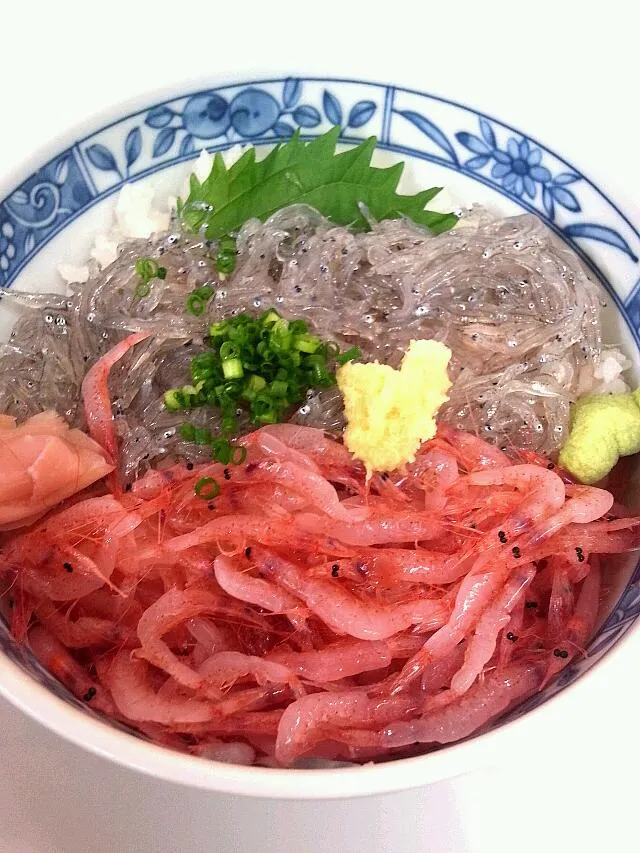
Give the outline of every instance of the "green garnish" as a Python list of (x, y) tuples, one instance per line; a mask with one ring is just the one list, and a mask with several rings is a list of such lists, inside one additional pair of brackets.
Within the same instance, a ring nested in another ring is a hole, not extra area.
[(458, 221), (455, 215), (425, 210), (425, 205), (437, 195), (441, 188), (431, 188), (410, 196), (397, 194), (396, 190), (404, 168), (402, 161), (386, 169), (372, 166), (371, 161), (377, 139), (372, 136), (347, 152), (335, 153), (341, 128), (335, 127), (308, 143), (301, 140), (299, 130), (287, 142), (279, 144), (261, 161), (256, 161), (256, 151), (251, 147), (228, 169), (220, 153), (216, 154), (210, 175), (201, 183), (193, 174), (190, 179), (190, 191), (186, 201), (179, 203), (178, 210), (184, 225), (195, 232), (204, 231), (208, 239), (221, 239), (217, 263), (223, 264), (222, 256), (235, 264), (235, 244), (231, 255), (229, 235), (238, 231), (248, 219), (257, 218), (263, 221), (279, 209), (295, 203), (308, 203), (334, 223), (366, 231), (369, 226), (361, 208), (363, 204), (375, 219), (380, 220), (404, 216), (438, 234), (449, 229)]
[(236, 262), (236, 242), (234, 238), (228, 235), (225, 235), (220, 238), (215, 263), (216, 269), (221, 276), (225, 277), (235, 270)]
[(220, 491), (219, 485), (215, 479), (210, 477), (203, 477), (196, 482), (194, 488), (195, 494), (204, 500), (212, 500), (219, 495)]
[(156, 261), (151, 258), (139, 258), (134, 265), (134, 269), (140, 280), (137, 284), (135, 290), (135, 294), (136, 298), (143, 298), (149, 295), (150, 291), (150, 281), (155, 278), (163, 280), (166, 278), (167, 271), (165, 267), (159, 266)]
[(196, 316), (200, 316), (205, 310), (207, 301), (213, 296), (215, 291), (211, 285), (203, 285), (195, 290), (187, 297), (186, 304), (186, 311)]
[[(335, 385), (335, 370), (330, 362), (355, 358), (360, 352), (354, 346), (340, 357), (337, 343), (324, 341), (309, 332), (307, 324), (302, 320), (287, 321), (272, 308), (258, 318), (247, 313), (210, 325), (208, 338), (209, 350), (194, 357), (190, 365), (192, 384), (168, 390), (164, 395), (165, 407), (171, 411), (212, 405), (220, 410), (223, 431), (229, 433), (237, 432), (237, 408), (245, 408), (253, 425), (271, 424), (281, 421), (289, 408), (303, 401), (308, 390)], [(201, 444), (211, 444), (214, 458), (227, 462), (232, 452), (228, 439), (216, 439), (207, 432), (185, 422), (179, 430), (183, 439)]]
[(236, 465), (242, 464), (246, 460), (247, 451), (245, 447), (241, 445), (232, 445), (228, 438), (222, 437), (214, 437), (209, 429), (196, 427), (186, 421), (179, 429), (180, 436), (187, 441), (194, 442), (201, 445), (210, 445), (213, 460), (225, 465), (230, 463)]
[(361, 350), (355, 346), (346, 351), (346, 352), (336, 356), (336, 360), (338, 364), (343, 365), (352, 360), (359, 357), (361, 354)]

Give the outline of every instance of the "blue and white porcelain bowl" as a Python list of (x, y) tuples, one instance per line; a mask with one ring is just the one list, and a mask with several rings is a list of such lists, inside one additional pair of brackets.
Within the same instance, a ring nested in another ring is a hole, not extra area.
[[(129, 110), (96, 120), (55, 144), (47, 156), (37, 156), (10, 180), (0, 183), (0, 286), (51, 289), (58, 263), (84, 263), (96, 232), (108, 230), (115, 194), (128, 181), (153, 180), (158, 193), (177, 193), (199, 150), (219, 151), (237, 143), (268, 144), (290, 137), (297, 128), (308, 138), (340, 124), (345, 144), (376, 134), (381, 162), (403, 158), (408, 164), (403, 181), (422, 186), (440, 184), (465, 203), (478, 202), (506, 215), (524, 211), (535, 213), (580, 256), (611, 296), (606, 326), (609, 338), (618, 341), (633, 361), (636, 381), (640, 373), (640, 234), (615, 199), (535, 135), (535, 127), (516, 129), (500, 117), (423, 92), (359, 80), (287, 77), (214, 85), (197, 91), (179, 92), (164, 100), (150, 98)], [(633, 627), (640, 613), (640, 567), (632, 563), (623, 574), (585, 658), (567, 668), (552, 685), (497, 723), (490, 732), (428, 755), (354, 769), (291, 771), (221, 765), (164, 750), (105, 723), (80, 704), (23, 649), (13, 643), (4, 624), (0, 624), (0, 692), (32, 716), (74, 742), (141, 771), (176, 782), (221, 791), (267, 797), (343, 797), (403, 789), (458, 774), (480, 765), (498, 745), (504, 749), (553, 721), (559, 726), (587, 681), (595, 684), (608, 656)], [(11, 318), (0, 308), (0, 327), (6, 334)]]

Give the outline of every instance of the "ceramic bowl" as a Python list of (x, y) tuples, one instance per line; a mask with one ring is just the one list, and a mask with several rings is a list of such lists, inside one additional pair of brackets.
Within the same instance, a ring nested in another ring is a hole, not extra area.
[[(340, 124), (344, 143), (355, 143), (373, 134), (378, 138), (378, 161), (406, 160), (405, 184), (446, 186), (454, 198), (481, 203), (505, 215), (525, 211), (535, 213), (578, 254), (611, 297), (605, 324), (609, 340), (619, 342), (633, 362), (636, 380), (640, 361), (640, 234), (617, 202), (566, 159), (535, 137), (535, 127), (519, 131), (502, 118), (428, 93), (354, 79), (289, 77), (203, 86), (199, 91), (177, 91), (161, 99), (150, 97), (115, 114), (100, 116), (53, 143), (49, 151), (30, 158), (13, 176), (0, 182), (0, 287), (52, 288), (57, 263), (84, 263), (94, 235), (109, 226), (115, 193), (128, 181), (152, 180), (159, 194), (177, 192), (200, 149), (222, 150), (236, 143), (269, 144), (289, 137), (298, 129), (308, 138)], [(494, 724), (489, 732), (428, 755), (351, 769), (296, 771), (229, 766), (194, 758), (153, 746), (118, 726), (104, 723), (45, 671), (27, 650), (14, 645), (4, 624), (0, 624), (0, 691), (14, 704), (70, 740), (128, 766), (165, 779), (214, 790), (270, 797), (310, 798), (354, 796), (406, 788), (470, 770), (494, 750), (522, 738), (532, 724), (544, 725), (551, 697), (556, 721), (569, 711), (574, 683), (593, 670), (606, 668), (606, 656), (635, 623), (640, 613), (640, 568), (633, 563), (622, 572), (586, 656), (568, 666), (554, 683)], [(6, 335), (11, 319), (0, 307), (0, 328)]]

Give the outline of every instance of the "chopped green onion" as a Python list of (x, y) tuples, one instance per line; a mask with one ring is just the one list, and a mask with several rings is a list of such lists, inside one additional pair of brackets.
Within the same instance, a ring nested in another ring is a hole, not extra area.
[(241, 378), (244, 374), (241, 360), (238, 358), (230, 358), (222, 361), (222, 368), (225, 379), (232, 379)]
[(320, 339), (315, 336), (307, 334), (303, 334), (293, 338), (293, 347), (299, 351), (312, 354), (320, 347), (321, 343)]
[(180, 389), (183, 395), (188, 397), (192, 397), (198, 395), (202, 389), (204, 385), (204, 380), (201, 380), (194, 385), (185, 385)]
[(218, 438), (213, 441), (211, 445), (213, 459), (223, 464), (228, 464), (231, 459), (232, 453), (232, 447), (228, 439), (224, 438)]
[(191, 424), (185, 421), (179, 428), (179, 433), (182, 438), (187, 441), (194, 441), (196, 433), (196, 428)]
[(245, 461), (247, 454), (247, 450), (245, 446), (240, 445), (236, 445), (233, 449), (230, 461), (234, 464), (238, 465), (243, 463)]
[(240, 395), (241, 391), (241, 387), (239, 383), (232, 378), (225, 383), (223, 387), (223, 392), (226, 397), (232, 400), (236, 400)]
[(219, 250), (225, 252), (236, 251), (236, 240), (232, 237), (228, 235), (220, 237), (219, 244)]
[(193, 295), (197, 296), (197, 297), (206, 301), (213, 296), (215, 291), (211, 285), (205, 284), (193, 291)]
[(204, 500), (211, 500), (218, 496), (220, 492), (220, 488), (216, 480), (210, 477), (203, 477), (197, 481), (194, 487), (195, 494)]
[(237, 420), (234, 414), (228, 413), (224, 413), (222, 420), (222, 428), (224, 432), (231, 434), (235, 433), (237, 430)]
[(266, 387), (266, 380), (261, 376), (253, 374), (250, 378), (247, 384), (247, 389), (252, 391), (256, 393), (260, 391)]
[[(207, 341), (208, 350), (194, 357), (190, 365), (192, 384), (168, 391), (167, 404), (173, 411), (208, 405), (217, 409), (222, 437), (221, 441), (208, 437), (214, 459), (227, 458), (231, 452), (222, 441), (229, 443), (226, 436), (237, 432), (239, 411), (245, 411), (251, 424), (275, 423), (284, 419), (289, 411), (303, 401), (308, 390), (335, 385), (334, 359), (342, 358), (337, 343), (324, 341), (309, 332), (307, 323), (301, 319), (288, 320), (272, 308), (257, 317), (247, 312), (209, 325)], [(207, 284), (189, 297), (196, 300), (210, 296), (211, 290)], [(188, 432), (191, 440), (205, 442), (205, 433)], [(347, 360), (360, 352), (353, 347), (346, 356)], [(196, 311), (203, 304), (197, 302)]]
[(280, 315), (275, 309), (271, 309), (263, 316), (262, 321), (263, 326), (269, 326), (281, 319)]
[(209, 330), (209, 337), (213, 338), (220, 337), (224, 336), (230, 326), (230, 321), (225, 320), (215, 324), (210, 325)]
[(170, 389), (164, 393), (163, 398), (165, 408), (169, 411), (174, 412), (184, 408), (181, 401), (179, 389)]
[(239, 352), (238, 348), (236, 344), (230, 341), (226, 341), (220, 346), (219, 353), (220, 358), (223, 362), (228, 359), (236, 358), (239, 356)]
[(194, 294), (190, 294), (186, 302), (186, 310), (194, 316), (199, 316), (203, 314), (206, 306), (206, 302)]
[(199, 316), (204, 312), (207, 302), (214, 294), (214, 289), (209, 285), (203, 285), (195, 290), (187, 297), (186, 304), (186, 310), (195, 316)]
[(218, 249), (215, 260), (215, 266), (217, 271), (222, 277), (226, 277), (235, 269), (237, 258), (237, 253), (236, 242), (234, 238), (227, 235), (222, 237), (219, 242)]
[(150, 287), (149, 282), (154, 278), (165, 279), (167, 273), (166, 268), (159, 266), (156, 261), (151, 258), (141, 258), (135, 261), (134, 267), (135, 273), (140, 277), (140, 281), (137, 285), (135, 291), (136, 298), (143, 298), (149, 295), (150, 291)]
[(271, 383), (270, 388), (271, 392), (274, 397), (282, 398), (286, 398), (288, 386), (288, 383), (285, 381), (279, 380), (275, 380)]
[(338, 364), (343, 365), (352, 360), (359, 357), (361, 355), (361, 351), (358, 347), (354, 346), (345, 352), (337, 356), (336, 360)]
[(256, 396), (252, 408), (255, 415), (260, 416), (269, 412), (273, 409), (273, 402), (270, 395), (265, 393), (261, 393)]
[(193, 440), (196, 444), (201, 445), (205, 445), (211, 443), (211, 433), (208, 429), (200, 427), (196, 427), (194, 430), (194, 436)]
[(141, 258), (135, 261), (134, 267), (136, 274), (140, 276), (145, 282), (157, 276), (158, 269), (158, 265), (152, 258)]
[(181, 388), (176, 388), (170, 389), (164, 393), (163, 398), (165, 406), (169, 411), (177, 411), (198, 406), (203, 404), (202, 394), (205, 383), (202, 379), (194, 385), (186, 385)]

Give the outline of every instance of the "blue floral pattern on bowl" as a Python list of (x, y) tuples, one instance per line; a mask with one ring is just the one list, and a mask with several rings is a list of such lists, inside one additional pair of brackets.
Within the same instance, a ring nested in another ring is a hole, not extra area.
[[(185, 94), (128, 115), (78, 140), (24, 180), (0, 201), (0, 287), (9, 287), (38, 251), (78, 216), (132, 180), (136, 180), (196, 156), (200, 150), (219, 151), (239, 142), (270, 145), (299, 131), (307, 138), (338, 124), (344, 143), (354, 143), (375, 134), (380, 148), (444, 166), (507, 197), (521, 209), (535, 213), (574, 250), (609, 291), (640, 349), (640, 234), (623, 212), (578, 169), (527, 134), (469, 107), (431, 95), (397, 87), (354, 80), (290, 77), (228, 85)], [(540, 704), (572, 682), (610, 649), (640, 615), (640, 565), (590, 646), (587, 657), (572, 662), (549, 687), (506, 717), (511, 720)], [(78, 706), (85, 707), (40, 666), (29, 651), (14, 645), (4, 624), (0, 623), (0, 649), (55, 694)], [(616, 282), (611, 284), (600, 260), (611, 252), (616, 258)]]

